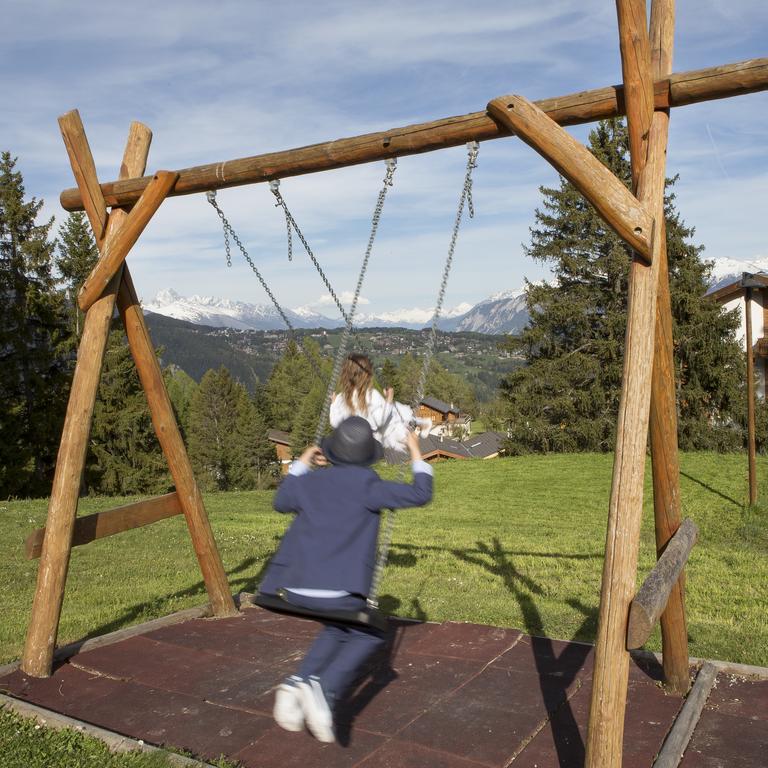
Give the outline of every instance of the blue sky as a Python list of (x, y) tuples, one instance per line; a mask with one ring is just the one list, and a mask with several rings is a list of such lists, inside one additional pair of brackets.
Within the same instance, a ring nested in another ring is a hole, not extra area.
[[(63, 221), (57, 194), (74, 183), (55, 119), (70, 108), (80, 109), (102, 182), (115, 178), (129, 122), (140, 119), (155, 133), (147, 171), (180, 168), (298, 146), (483, 109), (489, 99), (512, 91), (536, 100), (621, 82), (614, 1), (610, 0), (527, 0), (483, 2), (192, 2), (68, 2), (3, 0), (0, 146), (19, 158), (28, 194), (45, 199), (45, 212)], [(679, 174), (677, 207), (710, 257), (729, 257), (748, 261), (768, 255), (765, 215), (768, 205), (768, 94), (762, 93), (676, 109), (672, 114), (668, 171)], [(467, 160), (464, 147), (400, 159), (363, 293), (365, 313), (433, 306)], [(470, 303), (545, 275), (545, 269), (523, 255), (541, 186), (558, 183), (547, 163), (516, 139), (483, 143), (473, 185), (477, 217), (463, 224), (445, 306)], [(259, 284), (236, 252), (232, 269), (226, 268), (220, 222), (202, 195), (166, 200), (128, 259), (140, 295), (148, 300), (161, 288), (259, 303), (268, 302)], [(285, 180), (280, 188), (338, 294), (353, 289), (384, 167), (378, 163)], [(294, 262), (287, 262), (284, 221), (265, 184), (220, 191), (218, 199), (281, 303), (289, 307), (308, 306), (332, 314), (319, 279), (296, 242)], [(768, 4), (763, 0), (678, 0), (674, 70), (681, 71), (768, 56)], [(579, 127), (572, 132), (584, 141), (588, 129)]]

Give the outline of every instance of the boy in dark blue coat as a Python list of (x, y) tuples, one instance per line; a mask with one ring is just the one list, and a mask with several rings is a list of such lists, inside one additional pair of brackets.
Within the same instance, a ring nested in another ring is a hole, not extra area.
[[(411, 434), (408, 443), (414, 477), (410, 484), (382, 480), (370, 466), (382, 457), (383, 449), (374, 438), (368, 421), (355, 415), (345, 420), (319, 446), (310, 447), (294, 462), (273, 499), (276, 511), (297, 513), (260, 585), (260, 593), (285, 594), (287, 601), (306, 608), (325, 610), (364, 610), (372, 581), (381, 508), (421, 507), (432, 499), (432, 468), (422, 460), (416, 435)], [(315, 737), (324, 742), (334, 742), (333, 707), (355, 681), (363, 665), (384, 643), (384, 633), (374, 628), (323, 622), (324, 626), (304, 658), (298, 671), (278, 687), (273, 715), (280, 726), (296, 732), (306, 726)], [(317, 472), (310, 471), (314, 465), (322, 466), (328, 461), (332, 466)]]

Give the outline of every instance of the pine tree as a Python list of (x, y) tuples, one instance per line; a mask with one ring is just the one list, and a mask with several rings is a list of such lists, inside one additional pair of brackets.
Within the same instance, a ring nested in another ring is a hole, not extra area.
[(0, 154), (0, 368), (0, 428), (3, 438), (0, 442), (0, 496), (19, 495), (46, 495), (49, 491), (66, 401), (66, 332), (61, 293), (57, 291), (53, 268), (54, 243), (48, 240), (53, 220), (39, 225), (36, 220), (44, 202), (31, 198), (27, 202), (21, 173), (15, 169), (16, 161), (7, 151)]
[(168, 366), (163, 373), (166, 386), (182, 436), (186, 438), (189, 432), (189, 423), (191, 403), (192, 398), (198, 386), (196, 382), (182, 369), (176, 366)]
[[(535, 214), (536, 221), (526, 253), (535, 260), (549, 265), (554, 275), (553, 281), (525, 285), (530, 324), (517, 336), (507, 340), (510, 350), (524, 355), (528, 365), (507, 375), (500, 388), (508, 403), (507, 416), (511, 451), (612, 450), (621, 387), (627, 307), (629, 248), (602, 220), (571, 184), (562, 179), (559, 188), (542, 187), (543, 205)], [(674, 207), (674, 195), (667, 196), (665, 203), (668, 255), (676, 353), (680, 435), (682, 448), (724, 447), (733, 431), (715, 424), (733, 419), (743, 367), (735, 337), (736, 319), (703, 297), (711, 267), (699, 259), (702, 248), (689, 242), (694, 230), (685, 226)], [(603, 121), (590, 133), (589, 144), (593, 154), (629, 187), (630, 173), (626, 128), (620, 120)]]
[(107, 495), (138, 495), (157, 494), (169, 491), (173, 485), (155, 433), (146, 401), (123, 331), (111, 331), (108, 343), (95, 407), (91, 434), (90, 453), (86, 468), (86, 485), (89, 492)]
[(238, 384), (236, 388), (236, 415), (237, 421), (232, 464), (232, 481), (234, 486), (240, 489), (259, 489), (268, 487), (276, 478), (279, 472), (274, 447), (267, 437), (267, 429), (264, 417), (248, 394), (246, 389)]
[(231, 488), (238, 473), (237, 461), (238, 441), (238, 407), (241, 387), (234, 380), (226, 368), (222, 366), (217, 370), (210, 370), (205, 373), (191, 400), (189, 422), (189, 454), (198, 481), (204, 490), (227, 490)]
[(88, 222), (83, 212), (75, 212), (69, 214), (59, 232), (57, 268), (65, 285), (67, 305), (70, 314), (72, 334), (75, 341), (80, 339), (83, 320), (83, 314), (77, 305), (77, 296), (80, 288), (99, 258), (99, 253)]

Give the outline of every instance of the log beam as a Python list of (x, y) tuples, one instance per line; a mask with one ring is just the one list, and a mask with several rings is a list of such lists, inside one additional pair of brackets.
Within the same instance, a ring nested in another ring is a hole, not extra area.
[[(43, 543), (35, 593), (21, 665), (23, 672), (36, 677), (46, 677), (50, 675), (61, 612), (80, 488), (103, 359), (114, 309), (119, 280), (117, 275), (102, 296), (86, 313), (62, 434), (48, 509), (45, 538)], [(144, 173), (152, 133), (141, 123), (132, 123), (123, 157), (120, 177), (140, 176)], [(77, 155), (72, 166), (78, 168), (77, 174), (93, 172), (94, 164), (86, 141), (73, 139), (66, 146)], [(103, 247), (108, 247), (124, 223), (127, 213), (121, 209), (114, 209), (109, 216)], [(70, 113), (61, 129), (68, 132), (68, 126), (79, 126), (76, 131), (85, 136), (78, 113)], [(93, 188), (93, 179), (87, 186)]]
[[(635, 257), (630, 266), (628, 297), (628, 313), (621, 397), (619, 408), (613, 475), (603, 571), (585, 763), (586, 768), (619, 768), (621, 764), (630, 654), (626, 650), (626, 635), (629, 607), (634, 594), (642, 513), (645, 458), (648, 430), (660, 246), (663, 238), (654, 239), (653, 259), (650, 267)], [(648, 161), (640, 177), (638, 197), (658, 221), (663, 221), (663, 202), (669, 117), (665, 112), (654, 112), (649, 138)]]
[[(673, 328), (666, 245), (666, 231), (660, 252), (659, 283), (657, 302), (650, 416), (650, 439), (653, 481), (655, 527), (657, 556), (661, 556), (681, 522), (680, 472), (679, 467), (677, 409), (673, 349)], [(662, 655), (665, 688), (669, 693), (685, 695), (690, 687), (688, 637), (685, 605), (685, 576), (683, 571), (673, 587), (661, 617)], [(662, 78), (671, 74), (674, 43), (674, 0), (652, 0), (650, 26), (651, 59), (654, 78)]]
[(538, 107), (521, 96), (511, 95), (495, 99), (488, 104), (487, 111), (496, 121), (507, 128), (540, 154), (588, 200), (612, 229), (647, 261), (650, 261), (654, 226), (652, 217), (625, 185), (582, 144), (552, 120)]
[(188, 526), (194, 550), (197, 556), (214, 615), (220, 617), (237, 614), (221, 559), (203, 502), (176, 420), (171, 402), (164, 383), (161, 370), (127, 266), (125, 264), (118, 296), (118, 306), (139, 377), (146, 396), (154, 428), (167, 461)]
[[(191, 194), (317, 172), (390, 158), (417, 154), (478, 141), (501, 138), (510, 135), (483, 111), (288, 150), (182, 169), (171, 195)], [(768, 89), (768, 57), (715, 67), (679, 73), (654, 81), (654, 105), (656, 109), (679, 106), (760, 91)], [(623, 88), (618, 85), (537, 101), (536, 105), (561, 126), (582, 124), (625, 114)], [(136, 202), (149, 182), (150, 177), (101, 184), (102, 194), (108, 205), (124, 205)], [(60, 198), (62, 207), (67, 211), (83, 210), (83, 196), (77, 188), (62, 191)]]
[(103, 251), (102, 255), (81, 287), (78, 296), (78, 304), (84, 312), (97, 300), (123, 263), (127, 255), (178, 178), (178, 172), (159, 171), (154, 176), (129, 214), (119, 232)]
[[(138, 502), (125, 505), (109, 510), (76, 518), (73, 531), (72, 546), (80, 546), (105, 537), (136, 528), (183, 513), (176, 492), (167, 494)], [(40, 557), (46, 530), (45, 527), (32, 531), (25, 540), (25, 556), (29, 559)]]
[(686, 519), (669, 542), (664, 552), (644, 582), (631, 604), (627, 635), (627, 649), (640, 648), (648, 639), (656, 624), (665, 609), (672, 590), (684, 569), (691, 551), (698, 538), (698, 527), (690, 519)]

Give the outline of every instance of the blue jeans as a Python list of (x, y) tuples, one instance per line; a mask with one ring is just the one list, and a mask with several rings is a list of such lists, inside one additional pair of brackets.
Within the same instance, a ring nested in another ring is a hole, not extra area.
[[(343, 697), (361, 674), (367, 661), (385, 645), (385, 634), (376, 628), (322, 621), (323, 627), (305, 656), (296, 674), (305, 679), (313, 675), (319, 679), (324, 692), (331, 701), (337, 701)], [(352, 595), (336, 598), (316, 598), (290, 593), (289, 598), (290, 602), (308, 609), (358, 611), (366, 607), (365, 599)]]

